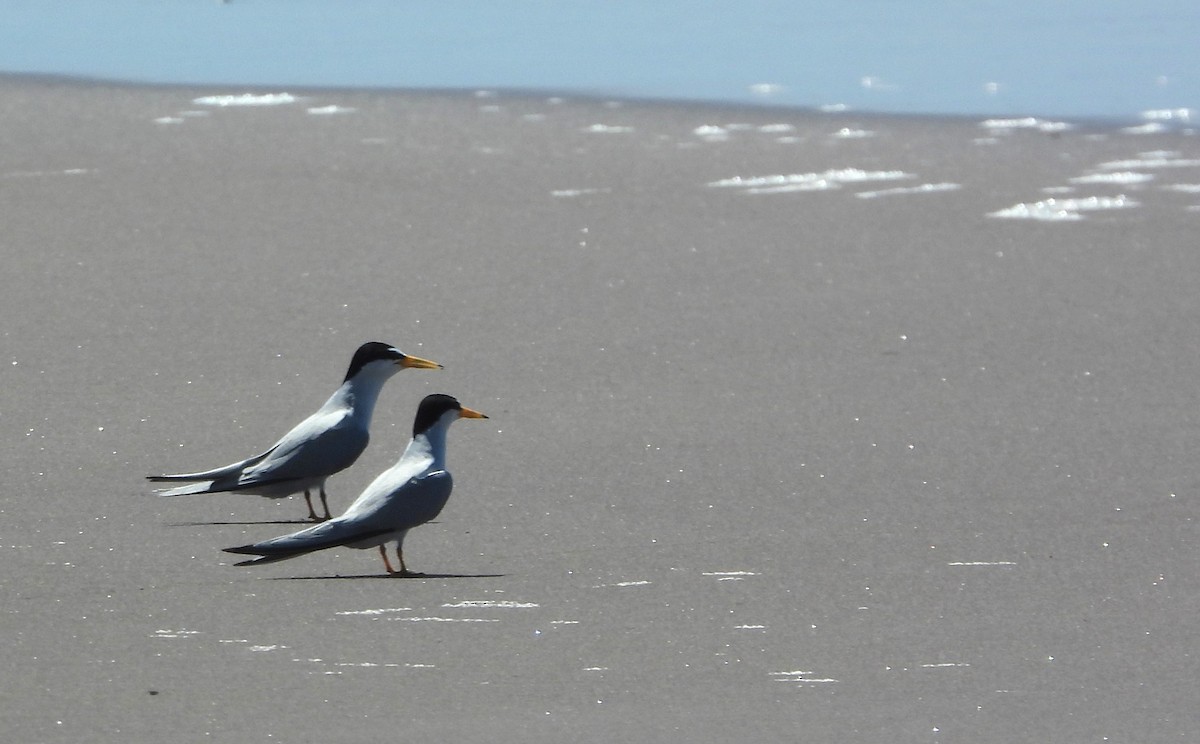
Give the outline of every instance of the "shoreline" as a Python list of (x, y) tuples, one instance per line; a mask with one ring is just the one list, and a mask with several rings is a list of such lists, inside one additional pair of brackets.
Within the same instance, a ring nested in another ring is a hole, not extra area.
[(512, 100), (538, 101), (556, 97), (573, 102), (602, 105), (613, 101), (624, 105), (699, 111), (771, 113), (820, 117), (850, 116), (869, 121), (899, 120), (935, 123), (982, 122), (992, 120), (1035, 120), (1041, 122), (1062, 122), (1077, 130), (1106, 132), (1156, 121), (1162, 124), (1164, 134), (1194, 134), (1198, 125), (1191, 122), (1182, 123), (1148, 116), (1149, 112), (1118, 117), (1091, 116), (1069, 117), (1032, 113), (1018, 115), (1004, 114), (962, 114), (891, 112), (843, 107), (839, 104), (801, 106), (746, 102), (628, 96), (620, 94), (607, 95), (601, 92), (507, 88), (408, 88), (246, 84), (145, 82), (115, 78), (76, 76), (66, 74), (5, 72), (0, 71), (0, 82), (86, 88), (91, 87), (154, 91), (233, 91), (256, 94), (286, 92), (309, 96), (354, 95), (429, 97), (478, 97), (482, 94), (498, 96)]

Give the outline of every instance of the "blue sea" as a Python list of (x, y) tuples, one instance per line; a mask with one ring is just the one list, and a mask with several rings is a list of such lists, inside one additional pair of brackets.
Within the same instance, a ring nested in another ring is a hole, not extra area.
[(604, 96), (848, 109), (898, 113), (1170, 120), (1186, 124), (1200, 110), (1200, 1), (1041, 0), (855, 0), (839, 3), (798, 0), (685, 1), (389, 0), (101, 0), (0, 0), (0, 72), (77, 76), (147, 83), (181, 83), (231, 86), (495, 89), (520, 89)]

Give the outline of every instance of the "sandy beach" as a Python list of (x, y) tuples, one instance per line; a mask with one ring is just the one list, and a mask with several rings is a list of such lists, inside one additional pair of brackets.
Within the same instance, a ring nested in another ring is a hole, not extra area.
[[(420, 93), (145, 87), (0, 77), (3, 289), (0, 428), (7, 450), (1, 517), (4, 738), (24, 742), (372, 741), (1009, 742), (1194, 741), (1197, 716), (1200, 474), (1200, 342), (1200, 139), (1190, 133), (1036, 120), (944, 119), (586, 99), (488, 91)], [(455, 425), (448, 446), (456, 491), (438, 521), (410, 533), (404, 555), (422, 579), (388, 579), (374, 551), (332, 550), (252, 569), (219, 550), (300, 529), (304, 500), (231, 495), (160, 499), (143, 476), (218, 466), (263, 450), (334, 391), (356, 346), (374, 339), (445, 364), (444, 371), (404, 371), (383, 389), (366, 454), (329, 484), (335, 514), (400, 454), (422, 395), (445, 391), (492, 418)]]

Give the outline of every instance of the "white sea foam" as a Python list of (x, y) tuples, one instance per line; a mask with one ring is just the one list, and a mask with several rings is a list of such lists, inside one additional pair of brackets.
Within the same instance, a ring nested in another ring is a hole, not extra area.
[(1119, 172), (1090, 174), (1069, 179), (1070, 183), (1077, 184), (1099, 184), (1132, 185), (1145, 183), (1153, 180), (1155, 175), (1130, 171), (1117, 171)]
[(1200, 184), (1181, 183), (1177, 184), (1171, 184), (1162, 186), (1163, 190), (1168, 190), (1191, 194), (1200, 194)]
[(958, 190), (962, 185), (946, 182), (940, 183), (928, 183), (913, 187), (898, 187), (880, 190), (859, 192), (855, 196), (864, 199), (895, 195), (920, 194)]
[(1190, 122), (1193, 112), (1187, 108), (1180, 108), (1176, 109), (1157, 109), (1144, 111), (1140, 114), (1142, 118), (1149, 121), (1173, 121)]
[(1021, 203), (1008, 208), (989, 213), (987, 216), (1010, 219), (1029, 219), (1041, 221), (1078, 221), (1083, 219), (1081, 212), (1099, 211), (1130, 208), (1140, 206), (1140, 203), (1123, 195), (1113, 197), (1092, 197), (1065, 199), (1049, 199), (1029, 204)]
[(693, 130), (694, 135), (708, 141), (723, 141), (727, 140), (729, 136), (729, 132), (727, 128), (716, 125), (701, 125)]
[(951, 566), (976, 567), (983, 566), (1014, 566), (1018, 563), (1011, 561), (970, 561), (968, 562), (951, 562), (946, 565)]
[(1200, 159), (1186, 159), (1179, 157), (1179, 153), (1167, 151), (1153, 151), (1139, 154), (1138, 158), (1101, 163), (1098, 167), (1107, 170), (1152, 169), (1171, 168), (1200, 167)]
[(583, 132), (605, 134), (616, 134), (629, 133), (634, 131), (633, 127), (626, 126), (601, 124), (597, 123), (584, 128)]
[(594, 194), (609, 193), (613, 190), (609, 187), (597, 187), (593, 188), (565, 189), (554, 190), (550, 192), (552, 196), (560, 198), (571, 198), (585, 195)]
[(999, 132), (1017, 129), (1030, 129), (1049, 133), (1053, 133), (1071, 130), (1074, 126), (1065, 122), (1044, 120), (1034, 117), (1023, 117), (1019, 118), (997, 119), (989, 119), (980, 123), (981, 126), (994, 132)]
[(877, 134), (873, 131), (862, 129), (844, 127), (833, 133), (831, 137), (842, 139), (862, 139), (874, 137)]
[(833, 169), (818, 173), (787, 174), (751, 177), (734, 177), (711, 182), (706, 185), (716, 188), (733, 188), (748, 194), (767, 194), (838, 189), (842, 184), (878, 181), (903, 180), (914, 176), (902, 171), (866, 171), (855, 168), (845, 169)]
[(1120, 131), (1126, 134), (1137, 135), (1145, 135), (1161, 133), (1167, 131), (1167, 126), (1160, 122), (1156, 121), (1152, 121), (1144, 124), (1131, 126), (1122, 128)]
[(345, 107), (334, 104), (321, 107), (311, 107), (307, 108), (307, 113), (311, 115), (330, 115), (354, 113), (356, 109), (352, 107)]
[(292, 104), (301, 99), (289, 93), (254, 94), (250, 93), (231, 95), (223, 95), (207, 96), (194, 99), (193, 103), (200, 105), (223, 107), (252, 106), (272, 106)]

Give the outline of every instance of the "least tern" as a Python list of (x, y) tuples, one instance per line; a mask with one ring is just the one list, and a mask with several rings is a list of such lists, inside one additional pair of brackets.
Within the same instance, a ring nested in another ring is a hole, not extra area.
[(403, 353), (389, 344), (370, 342), (359, 347), (353, 356), (343, 383), (320, 409), (292, 429), (267, 451), (242, 461), (208, 471), (147, 477), (153, 482), (202, 481), (158, 492), (164, 496), (225, 492), (251, 493), (277, 499), (303, 491), (311, 520), (320, 519), (313, 509), (310, 490), (318, 489), (327, 520), (331, 518), (325, 488), (326, 478), (352, 465), (367, 446), (373, 409), (383, 386), (388, 379), (403, 368), (440, 369), (441, 364)]
[[(437, 517), (447, 502), (452, 489), (452, 478), (445, 465), (446, 434), (451, 423), (460, 418), (488, 418), (484, 414), (462, 406), (456, 399), (448, 395), (434, 394), (424, 398), (418, 408), (414, 423), (412, 439), (395, 465), (380, 475), (362, 492), (345, 513), (331, 520), (291, 534), (252, 544), (225, 549), (225, 552), (261, 556), (235, 565), (255, 565), (283, 560), (325, 549), (344, 546), (359, 549), (377, 547), (389, 574), (401, 576), (420, 575), (407, 571), (401, 546), (408, 531)], [(396, 553), (400, 568), (396, 572), (388, 558), (385, 543), (396, 542)]]

